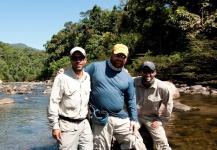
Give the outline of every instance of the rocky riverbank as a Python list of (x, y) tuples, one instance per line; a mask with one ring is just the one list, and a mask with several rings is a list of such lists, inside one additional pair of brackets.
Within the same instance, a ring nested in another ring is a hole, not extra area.
[[(186, 84), (173, 84), (173, 83), (168, 81), (164, 81), (168, 86), (172, 94), (174, 101), (174, 106), (173, 111), (185, 111), (198, 110), (198, 109), (194, 107), (188, 106), (179, 102), (180, 94), (184, 93), (193, 94), (213, 95), (217, 95), (217, 89), (212, 88), (208, 86), (206, 87), (201, 86), (203, 85), (192, 85), (190, 86)], [(0, 94), (2, 93), (10, 95), (17, 94), (33, 94), (35, 89), (36, 90), (34, 85), (40, 84), (44, 85), (43, 93), (41, 94), (50, 94), (52, 85), (52, 83), (51, 81), (39, 82), (13, 82), (3, 83), (1, 80), (0, 85)], [(13, 99), (3, 98), (5, 99), (0, 99), (0, 105), (3, 104), (7, 104), (14, 103), (14, 101)]]
[[(14, 105), (12, 104), (17, 102), (16, 101), (12, 99), (8, 98), (2, 98), (1, 95), (2, 92), (2, 95), (5, 95), (24, 94), (23, 99), (26, 100), (30, 100), (30, 102), (32, 98), (28, 99), (29, 95), (33, 94), (37, 91), (39, 86), (38, 86), (39, 84), (41, 88), (40, 91), (43, 94), (50, 94), (52, 83), (53, 82), (15, 82), (17, 83), (12, 82), (10, 83), (6, 83), (0, 84), (0, 106), (1, 105), (7, 104), (8, 105)], [(174, 102), (174, 106), (173, 111), (176, 112), (181, 112), (177, 114), (186, 114), (182, 112), (189, 111), (189, 113), (195, 113), (194, 110), (198, 110), (200, 112), (204, 111), (201, 108), (201, 110), (195, 107), (190, 106), (180, 103), (180, 99), (183, 95), (181, 94), (190, 94), (194, 95), (198, 94), (209, 95), (215, 95), (216, 91), (216, 89), (208, 87), (204, 87), (201, 85), (195, 85), (189, 86), (185, 84), (174, 84), (168, 81), (164, 81), (168, 86), (173, 96)], [(150, 136), (144, 127), (140, 127), (140, 132), (143, 137), (144, 141), (144, 143), (149, 145), (151, 148), (153, 145), (152, 140)], [(116, 142), (114, 146), (118, 150), (119, 146)], [(5, 107), (3, 106), (2, 106), (0, 107)]]

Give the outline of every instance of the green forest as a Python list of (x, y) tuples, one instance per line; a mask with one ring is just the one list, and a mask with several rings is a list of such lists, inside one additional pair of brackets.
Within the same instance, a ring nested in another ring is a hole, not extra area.
[(120, 0), (119, 6), (114, 6), (112, 10), (102, 10), (99, 6), (95, 5), (92, 9), (80, 13), (82, 19), (75, 23), (71, 21), (64, 23), (64, 28), (53, 35), (49, 41), (44, 42), (45, 51), (36, 50), (25, 48), (16, 48), (0, 41), (0, 80), (5, 82), (14, 81), (42, 81), (55, 78), (58, 68), (66, 67), (70, 66), (69, 53), (72, 48), (76, 46), (82, 47), (86, 50), (88, 57), (88, 63), (109, 59), (110, 53), (113, 46), (118, 43), (122, 43), (128, 46), (130, 53), (126, 67), (132, 76), (138, 76), (138, 68), (143, 61), (148, 60), (154, 61), (157, 67), (158, 78), (164, 80), (168, 80), (193, 84), (197, 83), (202, 84), (217, 85), (217, 1), (215, 0), (179, 0)]

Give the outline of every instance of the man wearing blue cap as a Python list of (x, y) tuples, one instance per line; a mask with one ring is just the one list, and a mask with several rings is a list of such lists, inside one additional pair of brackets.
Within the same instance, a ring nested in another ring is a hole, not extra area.
[(151, 135), (155, 146), (157, 150), (171, 150), (170, 146), (169, 146), (165, 131), (162, 125), (162, 123), (168, 122), (171, 115), (173, 106), (173, 102), (171, 94), (168, 88), (165, 84), (165, 83), (155, 77), (157, 73), (156, 68), (154, 63), (150, 61), (146, 61), (141, 65), (140, 70), (141, 76), (139, 77), (134, 78), (135, 87), (136, 91), (136, 95), (138, 111), (139, 120), (141, 124), (145, 125), (146, 129), (147, 128)]

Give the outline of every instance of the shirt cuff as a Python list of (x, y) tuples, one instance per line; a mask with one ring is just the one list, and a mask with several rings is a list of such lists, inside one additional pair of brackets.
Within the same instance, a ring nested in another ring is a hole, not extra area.
[(58, 123), (54, 124), (54, 125), (52, 129), (60, 129), (60, 127)]

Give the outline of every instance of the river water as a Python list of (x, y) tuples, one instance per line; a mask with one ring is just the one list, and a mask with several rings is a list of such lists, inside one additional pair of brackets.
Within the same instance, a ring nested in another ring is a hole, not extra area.
[[(57, 148), (56, 142), (51, 135), (51, 130), (46, 116), (46, 111), (48, 103), (49, 98), (49, 94), (41, 94), (45, 87), (44, 85), (36, 85), (33, 94), (13, 95), (6, 95), (0, 92), (0, 99), (7, 98), (11, 98), (15, 100), (15, 103), (11, 104), (4, 105), (0, 105), (0, 150), (56, 150)], [(200, 110), (189, 112), (173, 112), (171, 120), (165, 127), (169, 142), (173, 150), (217, 150), (217, 96), (199, 95), (183, 94), (185, 95), (181, 95), (180, 102), (187, 105), (196, 107), (200, 109)], [(28, 100), (24, 99), (28, 98)]]
[(168, 138), (168, 139), (173, 150), (217, 150), (217, 96), (205, 95), (201, 95), (183, 94), (185, 95), (181, 95), (180, 102), (187, 105), (197, 107), (199, 110), (188, 112), (173, 112), (173, 114), (171, 120), (166, 126), (166, 130)]
[[(0, 94), (0, 99), (5, 98), (12, 98), (16, 103), (4, 105), (0, 105), (0, 150), (53, 150), (57, 149), (56, 141), (53, 139), (48, 121), (46, 117), (46, 111), (48, 103), (49, 95), (47, 94), (42, 94), (43, 90), (45, 89), (45, 85), (36, 85), (35, 89), (33, 94), (13, 95), (8, 95)], [(27, 98), (30, 100), (25, 100)]]

